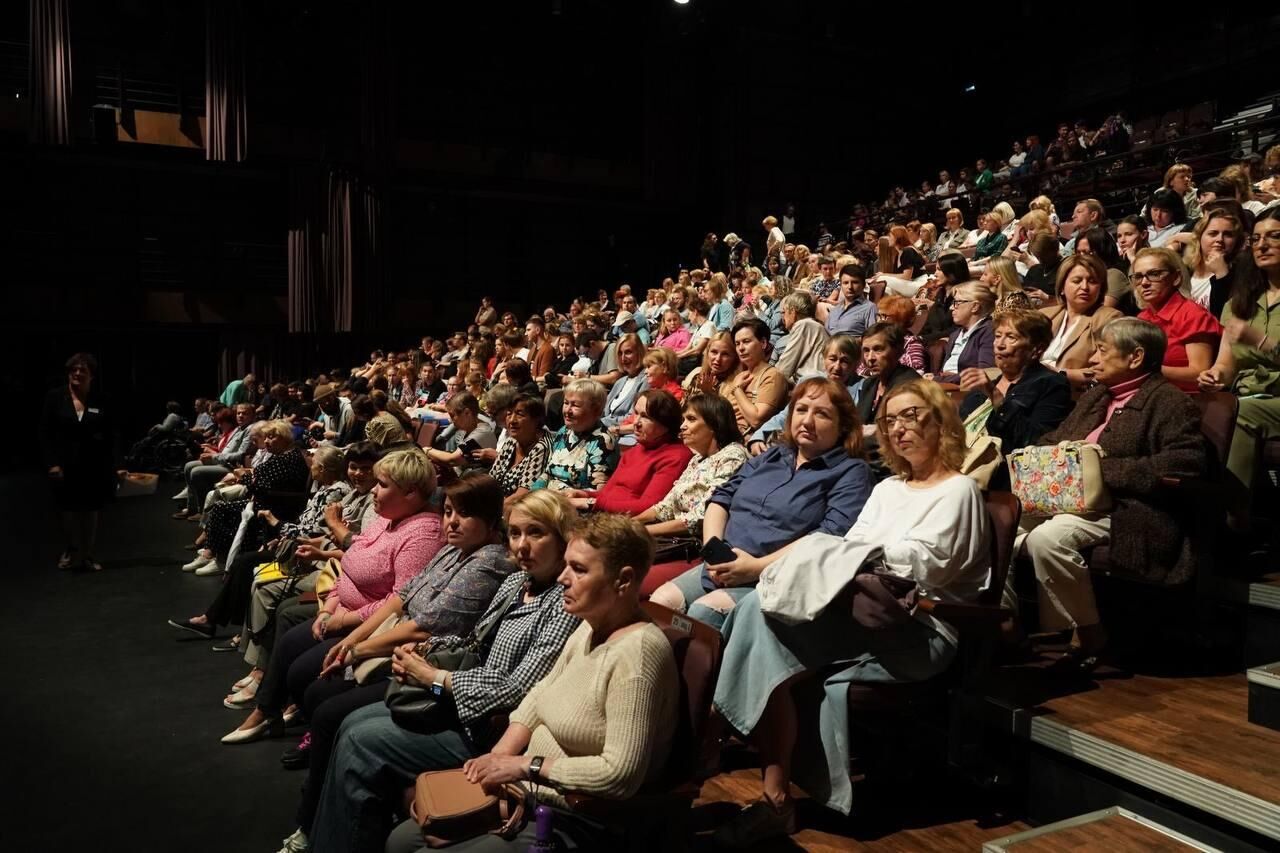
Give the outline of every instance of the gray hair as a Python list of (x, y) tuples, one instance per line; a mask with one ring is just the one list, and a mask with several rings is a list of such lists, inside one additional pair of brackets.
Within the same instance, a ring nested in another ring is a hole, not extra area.
[(598, 413), (603, 411), (608, 394), (604, 385), (593, 379), (582, 378), (571, 381), (564, 389), (565, 396), (573, 394), (582, 398), (589, 402)]
[(485, 393), (483, 400), (483, 407), (488, 415), (493, 416), (510, 408), (519, 396), (519, 392), (514, 386), (503, 384), (498, 384)]
[(811, 293), (807, 291), (792, 291), (783, 298), (781, 307), (785, 310), (791, 310), (795, 312), (798, 319), (810, 318), (814, 316), (816, 308), (815, 301)]
[(1162, 366), (1168, 340), (1162, 329), (1150, 322), (1133, 317), (1120, 317), (1109, 322), (1102, 328), (1101, 337), (1105, 340), (1109, 340), (1122, 354), (1129, 355), (1141, 346), (1144, 354), (1142, 369), (1149, 372), (1158, 372)]
[(327, 445), (322, 445), (313, 450), (312, 459), (327, 474), (341, 480), (346, 470), (346, 460), (344, 452), (333, 446)]

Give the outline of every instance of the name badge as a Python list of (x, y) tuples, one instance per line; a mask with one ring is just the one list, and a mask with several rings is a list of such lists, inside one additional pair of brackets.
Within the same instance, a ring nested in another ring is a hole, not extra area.
[(90, 413), (96, 414), (100, 413), (100, 409), (91, 407), (87, 409), (87, 412)]

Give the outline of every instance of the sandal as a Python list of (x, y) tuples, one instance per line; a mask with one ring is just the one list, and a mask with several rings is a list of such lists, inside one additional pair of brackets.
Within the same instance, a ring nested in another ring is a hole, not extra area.
[(70, 549), (63, 551), (57, 562), (57, 568), (61, 570), (70, 569), (74, 562), (74, 551)]
[(259, 681), (259, 679), (254, 677), (252, 670), (248, 675), (233, 684), (232, 693), (234, 693), (247, 687), (252, 683)]

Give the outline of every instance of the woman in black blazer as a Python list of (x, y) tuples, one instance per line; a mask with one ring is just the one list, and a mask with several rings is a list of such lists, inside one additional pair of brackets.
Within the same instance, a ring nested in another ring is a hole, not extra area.
[(40, 437), (43, 460), (52, 485), (54, 500), (63, 520), (67, 544), (58, 562), (59, 568), (69, 568), (79, 559), (81, 567), (94, 571), (102, 569), (93, 559), (99, 511), (114, 498), (118, 480), (115, 463), (115, 429), (110, 411), (99, 394), (91, 389), (98, 365), (92, 355), (77, 352), (66, 363), (68, 380), (66, 385), (52, 390), (46, 395), (42, 412)]

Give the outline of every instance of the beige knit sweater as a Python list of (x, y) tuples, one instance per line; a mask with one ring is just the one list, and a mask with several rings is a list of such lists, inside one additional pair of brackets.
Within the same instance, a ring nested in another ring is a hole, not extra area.
[[(560, 789), (614, 799), (630, 798), (647, 782), (657, 777), (664, 768), (676, 723), (679, 688), (677, 671), (669, 642), (658, 627), (647, 623), (591, 650), (592, 628), (585, 622), (570, 637), (551, 672), (532, 689), (509, 719), (530, 729), (532, 735), (526, 754), (555, 760), (544, 776)], [(548, 788), (538, 788), (539, 799), (560, 801)]]

